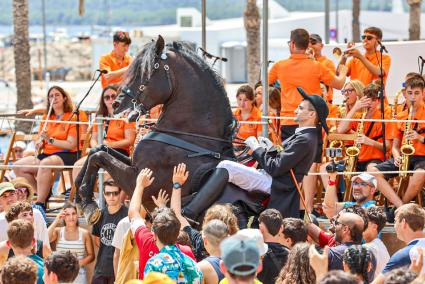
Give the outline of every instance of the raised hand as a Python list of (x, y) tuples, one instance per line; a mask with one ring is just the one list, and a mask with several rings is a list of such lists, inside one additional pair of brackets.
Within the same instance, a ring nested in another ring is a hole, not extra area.
[(155, 178), (153, 176), (152, 178), (153, 171), (148, 168), (144, 168), (138, 175), (136, 183), (144, 188), (145, 188), (151, 185)]
[(329, 248), (330, 247), (326, 246), (323, 251), (323, 254), (320, 254), (316, 249), (314, 245), (311, 245), (309, 249), (309, 256), (310, 264), (315, 272), (316, 274), (317, 280), (319, 280), (323, 275), (327, 273), (328, 269), (328, 256)]
[(170, 200), (168, 195), (165, 190), (161, 189), (160, 190), (158, 194), (158, 197), (152, 196), (152, 199), (155, 204), (158, 208), (166, 207), (166, 205), (168, 202)]
[(174, 183), (178, 183), (182, 186), (186, 181), (190, 172), (186, 171), (186, 164), (182, 163), (181, 163), (176, 167), (175, 165), (173, 172), (172, 182)]

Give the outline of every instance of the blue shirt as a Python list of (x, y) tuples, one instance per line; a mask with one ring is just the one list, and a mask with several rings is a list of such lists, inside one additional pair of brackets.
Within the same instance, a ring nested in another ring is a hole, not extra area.
[(37, 255), (35, 254), (31, 254), (33, 255), (28, 256), (28, 258), (35, 262), (37, 266), (37, 284), (44, 284), (43, 278), (44, 272), (44, 260)]
[(174, 281), (178, 284), (187, 284), (185, 283), (202, 284), (202, 273), (195, 263), (192, 259), (185, 255), (174, 245), (168, 245), (170, 246), (165, 246), (160, 250), (158, 254), (150, 258), (145, 267), (144, 273), (145, 277), (149, 272), (153, 271), (163, 273), (167, 275)]
[(407, 266), (411, 264), (410, 254), (409, 256), (410, 251), (419, 241), (419, 239), (415, 239), (408, 243), (406, 247), (402, 248), (392, 255), (388, 262), (382, 271), (383, 274), (400, 267)]
[[(376, 201), (372, 200), (370, 200), (366, 202), (361, 205), (361, 207), (365, 209), (376, 206)], [(348, 202), (343, 202), (343, 208), (346, 208), (354, 205), (358, 205), (357, 202), (347, 201)]]

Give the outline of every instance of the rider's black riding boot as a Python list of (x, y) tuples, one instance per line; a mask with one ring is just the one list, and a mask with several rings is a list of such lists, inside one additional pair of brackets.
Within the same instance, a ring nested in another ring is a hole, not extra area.
[(210, 207), (219, 198), (227, 184), (229, 179), (229, 174), (227, 170), (223, 168), (216, 168), (208, 180), (195, 196), (182, 210), (183, 216), (190, 218), (188, 219), (196, 220), (198, 216)]

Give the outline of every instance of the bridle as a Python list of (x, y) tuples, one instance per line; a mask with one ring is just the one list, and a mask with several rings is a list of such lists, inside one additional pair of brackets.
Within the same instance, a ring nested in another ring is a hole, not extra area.
[(156, 71), (160, 70), (160, 61), (164, 61), (163, 67), (165, 71), (168, 85), (170, 93), (171, 93), (173, 89), (171, 80), (170, 69), (169, 65), (165, 62), (168, 57), (165, 48), (160, 56), (155, 56), (154, 61), (153, 70), (149, 78), (145, 81), (141, 83), (137, 89), (136, 95), (127, 85), (122, 88), (122, 93), (130, 98), (133, 105), (132, 108), (132, 112), (137, 112), (136, 125), (139, 125), (139, 121), (142, 115), (144, 115), (148, 112), (148, 108), (140, 100), (143, 96), (147, 85), (148, 85), (150, 80)]
[[(166, 74), (169, 90), (171, 94), (173, 90), (170, 71), (170, 68), (166, 61), (168, 57), (165, 49), (159, 56), (155, 56), (154, 61), (153, 70), (149, 78), (145, 81), (141, 83), (137, 89), (137, 92), (133, 92), (129, 87), (125, 86), (122, 88), (122, 92), (131, 99), (132, 105), (132, 112), (137, 112), (136, 126), (138, 126), (141, 116), (148, 113), (148, 108), (140, 100), (143, 96), (147, 85), (148, 85), (151, 77), (160, 69), (161, 65), (161, 61)], [(190, 136), (203, 139), (216, 141), (219, 142), (229, 144), (235, 143), (240, 144), (244, 144), (239, 141), (232, 141), (232, 139), (226, 139), (193, 133), (186, 132), (159, 128), (154, 126), (150, 128), (157, 132), (167, 133), (177, 135), (183, 135)]]

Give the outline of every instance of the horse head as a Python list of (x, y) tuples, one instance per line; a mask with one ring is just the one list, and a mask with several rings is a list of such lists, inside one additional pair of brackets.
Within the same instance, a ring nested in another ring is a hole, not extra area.
[(115, 115), (126, 113), (129, 121), (134, 122), (142, 115), (146, 114), (146, 112), (156, 105), (166, 102), (172, 93), (173, 89), (169, 60), (169, 55), (167, 51), (163, 37), (159, 35), (157, 40), (145, 45), (142, 51), (138, 54), (129, 67), (126, 79), (119, 95), (113, 104)]

